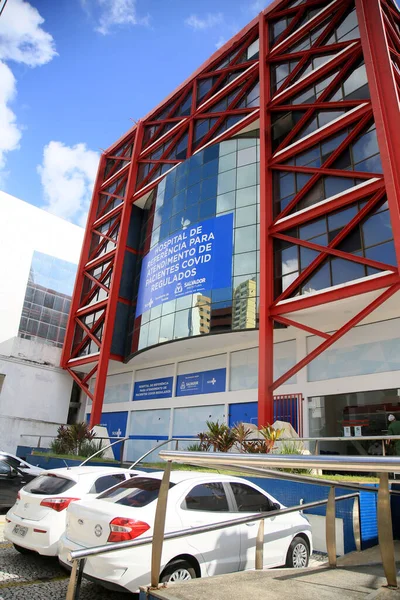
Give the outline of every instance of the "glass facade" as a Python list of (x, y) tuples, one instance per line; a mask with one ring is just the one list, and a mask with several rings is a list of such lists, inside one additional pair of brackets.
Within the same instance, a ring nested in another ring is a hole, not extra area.
[(185, 296), (155, 307), (145, 312), (132, 323), (138, 350), (169, 340), (236, 329), (253, 329), (257, 327), (257, 294), (259, 235), (259, 147), (258, 132), (254, 132), (254, 137), (242, 137), (208, 147), (178, 166), (165, 177), (148, 200), (144, 209), (145, 214), (141, 244), (144, 254), (170, 236), (213, 217), (233, 213), (233, 253), (231, 283), (228, 287), (216, 288)]
[(63, 344), (77, 268), (75, 264), (35, 251), (32, 260), (29, 278), (26, 289), (23, 308), (19, 327), (18, 336), (25, 339), (35, 340), (48, 343), (61, 348)]
[[(398, 389), (387, 389), (383, 390), (369, 391), (312, 397), (308, 399), (309, 423), (309, 437), (329, 437), (344, 436), (349, 431), (344, 428), (350, 428), (351, 434), (355, 434), (354, 427), (360, 427), (363, 436), (381, 436), (387, 434), (388, 424), (388, 416), (393, 413), (400, 420), (400, 401)], [(375, 442), (364, 442), (365, 450), (371, 454), (375, 453)], [(343, 453), (344, 449), (344, 444), (329, 445), (325, 442), (327, 448)], [(353, 454), (358, 454), (358, 450), (349, 442), (346, 453)], [(382, 451), (382, 447), (379, 443), (378, 453)]]

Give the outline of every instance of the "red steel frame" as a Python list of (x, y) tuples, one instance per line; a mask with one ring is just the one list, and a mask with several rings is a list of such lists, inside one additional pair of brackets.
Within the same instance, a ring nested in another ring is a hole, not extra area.
[[(273, 421), (273, 392), (344, 335), (400, 289), (400, 147), (393, 132), (400, 131), (399, 91), (400, 81), (400, 15), (392, 0), (306, 0), (296, 6), (289, 0), (276, 0), (216, 53), (162, 103), (101, 156), (74, 292), (62, 357), (62, 365), (93, 401), (91, 426), (100, 422), (109, 360), (123, 361), (123, 357), (110, 354), (118, 302), (134, 304), (118, 295), (126, 251), (138, 253), (139, 249), (126, 247), (132, 207), (157, 185), (166, 171), (207, 145), (228, 139), (246, 128), (260, 128), (260, 294), (259, 317), (259, 426)], [(332, 167), (337, 158), (373, 121), (376, 125), (383, 173), (357, 172), (356, 177), (364, 183), (326, 202), (313, 205), (304, 211), (293, 212), (294, 208), (324, 175), (354, 178), (355, 172)], [(387, 195), (398, 263), (395, 267), (345, 252), (339, 248), (340, 243)], [(383, 274), (306, 296), (292, 297), (298, 288), (330, 255), (379, 269)], [(332, 335), (296, 321), (292, 313), (328, 303), (368, 292), (378, 292), (374, 300)], [(274, 381), (273, 368), (274, 321), (321, 337), (323, 343)], [(326, 247), (292, 237), (290, 229), (350, 204), (357, 200), (366, 200), (364, 207)], [(274, 297), (274, 240), (280, 239), (317, 251), (319, 255), (278, 297)], [(276, 217), (273, 213), (273, 173), (280, 171), (289, 171), (311, 175), (310, 180)], [(364, 58), (370, 91), (370, 100), (329, 101), (329, 97), (354, 69), (360, 58)], [(303, 167), (285, 164), (288, 160), (347, 128), (347, 136), (320, 167)], [(289, 112), (294, 109), (303, 111), (303, 116), (274, 152), (271, 143), (271, 122), (275, 114)], [(349, 111), (342, 117), (296, 142), (295, 135), (322, 109)], [(355, 5), (361, 36), (337, 42), (326, 40)], [(291, 99), (325, 77), (332, 78), (315, 102), (292, 105)], [(290, 60), (299, 61), (276, 91), (271, 86), (271, 69)], [(326, 63), (301, 78), (302, 71), (314, 56), (320, 57), (326, 54), (332, 55)], [(317, 27), (321, 28), (306, 49), (289, 50)], [(260, 106), (249, 106), (245, 98), (259, 82)], [(271, 25), (285, 19), (286, 27), (271, 44)], [(247, 59), (245, 52), (259, 37), (259, 57)], [(207, 120), (208, 130), (200, 140), (196, 133)], [(208, 84), (208, 91), (198, 99), (199, 89)], [(94, 388), (88, 386), (95, 376)], [(317, 10), (307, 18), (308, 10)]]

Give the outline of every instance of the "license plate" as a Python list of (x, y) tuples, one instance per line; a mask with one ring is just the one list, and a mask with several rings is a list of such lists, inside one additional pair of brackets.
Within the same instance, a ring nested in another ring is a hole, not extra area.
[(28, 527), (23, 526), (19, 525), (15, 525), (13, 531), (14, 534), (20, 536), (20, 537), (24, 537), (28, 531)]

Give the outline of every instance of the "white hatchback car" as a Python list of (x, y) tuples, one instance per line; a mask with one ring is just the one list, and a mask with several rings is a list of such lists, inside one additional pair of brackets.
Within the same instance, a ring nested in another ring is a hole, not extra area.
[[(67, 511), (67, 524), (65, 533), (60, 542), (59, 558), (62, 565), (69, 567), (68, 554), (72, 551), (152, 535), (157, 499), (163, 473), (154, 473), (127, 481), (105, 492), (92, 502), (82, 501), (71, 504)], [(198, 526), (227, 521), (255, 513), (279, 509), (283, 506), (259, 487), (241, 478), (195, 472), (172, 472), (167, 509), (165, 532), (170, 532)], [(259, 522), (251, 522), (214, 531), (166, 541), (163, 548), (161, 581), (179, 581), (255, 568), (255, 545)], [(137, 548), (129, 548), (86, 558), (84, 576), (112, 590), (136, 592), (141, 585), (146, 585), (150, 582), (151, 543)], [(307, 566), (312, 547), (311, 529), (308, 520), (298, 512), (274, 516), (265, 520), (264, 567), (288, 566), (301, 567)]]
[(18, 469), (22, 472), (30, 475), (37, 476), (45, 472), (45, 469), (31, 464), (20, 458), (15, 455), (9, 453), (4, 451), (0, 451), (0, 456), (6, 457), (10, 465)]
[(65, 530), (66, 516), (66, 509), (71, 502), (84, 498), (92, 498), (111, 487), (143, 472), (114, 467), (88, 466), (63, 468), (45, 471), (22, 488), (18, 493), (17, 501), (7, 514), (4, 534), (6, 539), (13, 543), (16, 550), (22, 553), (36, 552), (48, 556), (57, 556), (59, 541)]

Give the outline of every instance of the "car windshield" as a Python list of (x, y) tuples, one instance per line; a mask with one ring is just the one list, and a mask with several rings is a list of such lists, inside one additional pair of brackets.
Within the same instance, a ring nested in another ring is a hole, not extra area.
[(11, 456), (4, 453), (1, 453), (0, 455), (0, 459), (4, 458), (5, 459), (6, 459), (8, 464), (12, 466), (14, 468), (20, 468), (24, 466), (20, 461)]
[(52, 494), (59, 494), (64, 492), (76, 485), (75, 481), (67, 478), (58, 476), (51, 474), (44, 474), (46, 475), (41, 475), (33, 480), (24, 487), (24, 491), (33, 494), (43, 495)]
[[(97, 498), (111, 502), (127, 506), (139, 508), (147, 505), (158, 498), (159, 491), (161, 484), (161, 480), (152, 478), (136, 477), (135, 478), (124, 482), (98, 496)], [(170, 483), (169, 488), (173, 487), (176, 484)]]

